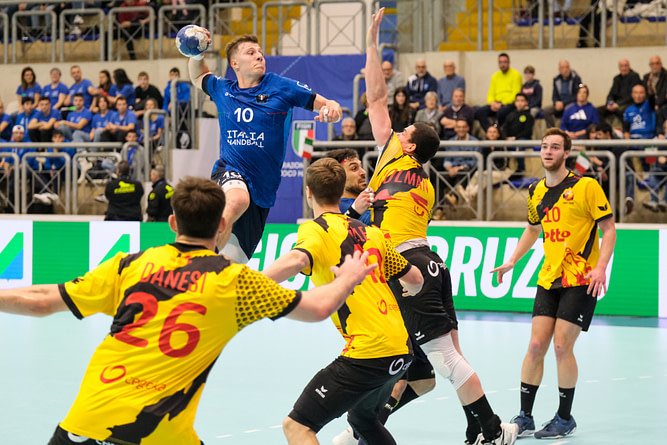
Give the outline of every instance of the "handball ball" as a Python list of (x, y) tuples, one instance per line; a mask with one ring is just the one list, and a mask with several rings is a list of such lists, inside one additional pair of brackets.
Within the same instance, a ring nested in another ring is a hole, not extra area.
[(209, 38), (204, 28), (194, 25), (187, 25), (179, 30), (176, 39), (176, 46), (180, 53), (187, 57), (194, 57), (203, 53), (209, 47)]

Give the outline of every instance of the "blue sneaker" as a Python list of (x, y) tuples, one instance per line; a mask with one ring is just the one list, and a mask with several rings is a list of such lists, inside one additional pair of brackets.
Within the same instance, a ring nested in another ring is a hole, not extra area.
[(511, 419), (510, 423), (514, 423), (519, 426), (518, 437), (524, 437), (532, 435), (536, 431), (534, 419), (526, 415), (525, 415), (524, 411), (520, 411), (520, 414)]
[(545, 425), (543, 429), (535, 433), (535, 438), (541, 439), (542, 438), (549, 438), (558, 439), (576, 432), (576, 423), (573, 416), (568, 420), (564, 420), (556, 413), (553, 419)]

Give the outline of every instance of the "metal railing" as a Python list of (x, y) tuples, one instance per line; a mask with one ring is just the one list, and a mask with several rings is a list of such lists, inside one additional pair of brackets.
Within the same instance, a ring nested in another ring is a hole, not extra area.
[[(97, 170), (94, 166), (95, 162), (92, 167), (83, 173), (83, 178), (77, 180), (77, 176), (76, 169), (72, 169), (72, 176), (71, 183), (77, 185), (72, 188), (72, 214), (79, 214), (82, 207), (92, 205), (99, 191), (104, 192), (104, 188), (107, 182), (112, 179), (113, 172), (104, 168)], [(89, 162), (99, 160), (108, 160), (116, 165), (122, 159), (120, 153), (116, 152), (93, 152), (91, 153), (86, 152), (82, 153), (77, 153), (73, 158), (73, 164), (76, 165), (82, 164), (82, 160)], [(93, 185), (92, 190), (83, 199), (79, 199), (79, 183)]]
[(158, 38), (158, 59), (164, 58), (164, 37), (175, 37), (176, 33), (186, 24), (175, 22), (170, 13), (172, 10), (195, 12), (195, 21), (189, 16), (188, 24), (195, 24), (203, 27), (207, 26), (206, 8), (200, 4), (194, 4), (192, 5), (179, 5), (175, 7), (171, 5), (166, 5), (159, 8), (158, 13), (157, 40)]
[[(184, 80), (179, 80), (176, 83), (172, 81), (170, 85), (171, 102), (170, 118), (169, 122), (171, 127), (171, 139), (165, 139), (165, 144), (169, 145), (166, 141), (170, 142), (172, 148), (189, 148), (182, 145), (189, 145), (193, 148), (197, 146), (198, 141), (196, 127), (196, 117), (194, 105), (198, 103), (199, 91), (190, 81)], [(190, 99), (186, 102), (179, 102), (177, 95), (177, 84), (187, 84), (190, 90)], [(190, 138), (189, 144), (180, 143), (183, 141), (177, 140), (179, 132), (183, 133), (185, 130)], [(165, 121), (165, 127), (167, 126)]]
[[(12, 27), (12, 63), (17, 63), (17, 50), (20, 42), (23, 58), (30, 47), (40, 40), (50, 41), (51, 51), (51, 62), (55, 62), (56, 58), (56, 39), (57, 35), (56, 28), (56, 23), (57, 17), (54, 11), (18, 11), (13, 14), (11, 19)], [(19, 19), (22, 17), (32, 17), (30, 16), (45, 17), (51, 17), (50, 34), (46, 27), (35, 29), (28, 25), (24, 25)], [(36, 33), (31, 35), (30, 30), (36, 31)]]
[[(68, 53), (75, 53), (77, 48), (81, 46), (83, 41), (96, 40), (99, 42), (99, 61), (105, 61), (105, 51), (104, 10), (97, 8), (89, 8), (87, 9), (73, 9), (63, 10), (60, 14), (59, 28), (60, 62), (65, 62), (65, 43), (69, 42)], [(74, 22), (66, 19), (69, 17), (75, 17), (77, 16), (83, 17), (88, 16), (96, 16), (97, 20), (95, 25), (80, 30), (80, 34), (72, 34), (66, 35), (66, 22), (73, 26)]]
[[(113, 42), (117, 40), (116, 60), (121, 61), (121, 51), (122, 42), (131, 41), (134, 45), (139, 39), (147, 37), (144, 35), (148, 33), (148, 59), (153, 61), (154, 57), (155, 23), (155, 11), (149, 6), (135, 6), (131, 7), (119, 7), (111, 8), (108, 13), (108, 61), (113, 60)], [(127, 13), (130, 12), (147, 12), (149, 20), (147, 23), (148, 29), (146, 31), (146, 24), (139, 24), (131, 29), (123, 28), (117, 18), (118, 13)], [(118, 39), (114, 39), (114, 32), (118, 33)]]
[[(256, 4), (251, 2), (242, 2), (240, 3), (220, 3), (212, 4), (209, 9), (209, 31), (213, 34), (219, 34), (232, 36), (236, 35), (247, 34), (257, 35), (258, 25), (258, 10)], [(241, 17), (248, 16), (245, 22), (243, 20), (233, 21), (228, 17), (239, 11)], [(249, 20), (251, 27), (246, 26)], [(249, 10), (249, 14), (246, 14), (246, 10)]]
[[(143, 127), (144, 143), (143, 147), (144, 169), (142, 180), (146, 182), (150, 180), (150, 167), (153, 163), (154, 154), (150, 134), (150, 120), (153, 115), (162, 115), (164, 118), (164, 126), (162, 138), (162, 159), (166, 172), (170, 171), (170, 163), (169, 146), (168, 141), (172, 141), (171, 136), (171, 130), (172, 126), (168, 124), (169, 115), (165, 110), (152, 109), (145, 112), (143, 120)], [(172, 90), (172, 111), (179, 108), (174, 102), (175, 92)], [(176, 145), (171, 146), (176, 148)]]
[[(317, 54), (323, 54), (330, 49), (334, 50), (343, 43), (346, 45), (356, 47), (360, 52), (364, 52), (366, 47), (366, 31), (368, 20), (367, 15), (366, 2), (358, 0), (314, 0), (313, 7), (315, 18), (315, 37), (316, 41), (315, 46)], [(350, 10), (346, 11), (344, 15), (339, 14), (333, 15), (327, 12), (326, 5), (334, 5), (339, 6), (342, 4), (346, 4), (350, 5)], [(327, 38), (324, 45), (322, 43), (322, 34), (326, 34)]]
[(6, 162), (10, 158), (12, 161), (12, 168), (0, 168), (0, 185), (4, 184), (5, 188), (4, 192), (0, 187), (0, 208), (10, 207), (15, 214), (20, 213), (19, 185), (20, 181), (20, 169), (18, 168), (20, 160), (17, 154), (13, 153), (0, 153), (0, 164)]
[[(298, 53), (308, 55), (312, 54), (311, 50), (312, 32), (312, 16), (311, 12), (312, 6), (308, 1), (304, 0), (284, 1), (268, 1), (262, 5), (262, 16), (261, 20), (262, 28), (262, 42), (264, 47), (264, 51), (268, 54), (279, 55), (290, 50), (294, 50)], [(301, 29), (297, 26), (290, 26), (288, 22), (301, 20), (306, 19), (305, 36), (301, 35)], [(277, 34), (277, 42), (271, 42), (267, 41), (267, 31), (269, 27), (273, 27)], [(294, 10), (298, 11), (299, 17), (292, 17), (291, 15)], [(292, 33), (285, 32), (289, 29), (293, 31)]]
[[(67, 153), (32, 152), (24, 154), (21, 164), (21, 187), (24, 191), (28, 190), (28, 175), (30, 175), (31, 183), (30, 189), (32, 190), (30, 202), (28, 199), (28, 193), (21, 193), (21, 210), (26, 213), (30, 206), (36, 203), (35, 192), (39, 186), (39, 194), (48, 193), (57, 196), (61, 194), (60, 182), (63, 178), (65, 182), (64, 192), (65, 198), (64, 205), (59, 199), (52, 204), (62, 206), (65, 213), (69, 213), (71, 203), (70, 199), (71, 181), (71, 158)], [(42, 171), (41, 164), (39, 169), (33, 169), (30, 165), (29, 159), (40, 159), (38, 158), (55, 159), (62, 159), (64, 162), (62, 167)]]
[(8, 15), (4, 12), (0, 11), (0, 21), (2, 28), (2, 35), (3, 57), (3, 63), (6, 65), (8, 62), (8, 48), (10, 43), (9, 40), (9, 32), (10, 28)]

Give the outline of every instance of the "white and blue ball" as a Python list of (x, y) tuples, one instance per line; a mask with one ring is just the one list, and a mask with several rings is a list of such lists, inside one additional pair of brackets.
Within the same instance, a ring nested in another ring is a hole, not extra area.
[(180, 53), (187, 57), (193, 57), (198, 56), (204, 52), (205, 52), (209, 45), (209, 38), (204, 28), (194, 25), (188, 25), (180, 29), (176, 37), (176, 46)]

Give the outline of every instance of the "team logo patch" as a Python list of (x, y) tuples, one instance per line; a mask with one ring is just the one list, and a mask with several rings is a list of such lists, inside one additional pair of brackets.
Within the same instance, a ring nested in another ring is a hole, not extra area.
[(563, 194), (563, 199), (566, 201), (572, 201), (574, 196), (573, 193), (572, 189), (567, 189)]
[(268, 95), (260, 94), (255, 97), (257, 103), (267, 103), (268, 101), (269, 96)]

